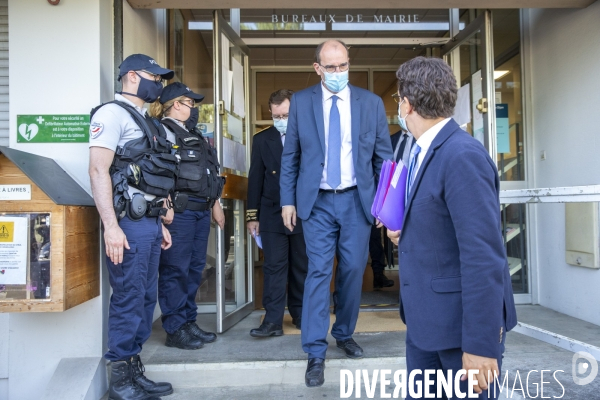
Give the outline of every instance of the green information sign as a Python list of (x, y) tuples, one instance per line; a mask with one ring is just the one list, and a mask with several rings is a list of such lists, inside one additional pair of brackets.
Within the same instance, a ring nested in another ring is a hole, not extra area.
[(89, 137), (90, 115), (17, 115), (17, 143), (88, 143)]

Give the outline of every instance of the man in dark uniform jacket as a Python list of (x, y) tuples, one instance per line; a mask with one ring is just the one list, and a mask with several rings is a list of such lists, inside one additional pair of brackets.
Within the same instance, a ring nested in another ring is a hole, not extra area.
[(294, 324), (300, 330), (301, 324), (303, 294), (308, 265), (308, 261), (301, 222), (299, 221), (293, 232), (286, 228), (281, 217), (280, 192), (279, 180), (283, 147), (292, 91), (283, 89), (275, 92), (270, 96), (269, 106), (274, 122), (274, 126), (256, 134), (253, 139), (247, 201), (247, 228), (252, 236), (259, 235), (262, 241), (264, 257), (263, 270), (264, 274), (263, 303), (266, 313), (264, 320), (259, 328), (251, 330), (250, 335), (256, 337), (280, 336), (284, 333), (282, 327), (286, 296), (286, 284), (288, 284), (287, 306)]

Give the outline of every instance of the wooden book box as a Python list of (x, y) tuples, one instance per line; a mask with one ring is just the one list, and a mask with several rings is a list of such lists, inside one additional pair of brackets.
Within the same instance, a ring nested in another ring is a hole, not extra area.
[(52, 159), (0, 146), (0, 312), (57, 312), (67, 310), (99, 295), (100, 289), (100, 234), (99, 217), (92, 198)]

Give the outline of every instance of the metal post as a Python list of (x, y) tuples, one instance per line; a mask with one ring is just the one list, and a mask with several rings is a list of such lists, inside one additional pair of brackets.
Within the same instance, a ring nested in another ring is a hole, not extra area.
[(484, 116), (484, 123), (487, 123), (487, 135), (484, 139), (485, 144), (493, 161), (497, 165), (496, 119), (495, 88), (495, 83), (493, 75), (494, 71), (494, 54), (492, 24), (492, 12), (486, 9), (484, 17), (484, 26), (481, 32), (484, 50), (482, 71), (484, 87), (484, 97), (487, 98), (488, 107), (488, 111)]
[(230, 24), (231, 26), (238, 36), (241, 36), (241, 13), (239, 8), (234, 8), (230, 9)]
[(450, 29), (449, 33), (451, 38), (453, 38), (459, 33), (460, 27), (460, 22), (459, 9), (457, 8), (451, 8), (453, 9), (449, 9), (449, 25)]
[[(222, 137), (222, 117), (220, 114), (220, 105), (222, 81), (221, 70), (222, 61), (221, 46), (221, 30), (220, 26), (221, 22), (219, 11), (215, 10), (213, 13), (213, 47), (214, 51), (213, 64), (214, 88), (214, 144), (217, 150), (219, 162), (222, 163), (223, 158)], [(224, 283), (225, 279), (224, 272), (224, 232), (217, 224), (216, 229), (216, 242), (217, 246), (215, 258), (216, 264), (216, 308), (217, 332), (220, 333), (224, 332), (223, 323), (225, 315), (225, 288)]]

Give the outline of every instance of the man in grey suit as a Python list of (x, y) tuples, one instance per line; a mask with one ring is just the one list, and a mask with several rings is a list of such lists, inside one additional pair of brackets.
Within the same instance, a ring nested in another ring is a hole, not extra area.
[(370, 213), (382, 162), (393, 157), (384, 106), (381, 98), (368, 91), (348, 84), (349, 61), (347, 48), (343, 42), (330, 39), (317, 47), (313, 67), (322, 80), (319, 84), (296, 93), (292, 98), (282, 160), (280, 184), (282, 213), (285, 226), (293, 231), (297, 217), (302, 220), (309, 263), (303, 302), (302, 329), (302, 345), (309, 358), (305, 379), (307, 387), (320, 386), (324, 383), (324, 363), (327, 347), (326, 339), (329, 327), (329, 290), (335, 254), (338, 261), (335, 286), (338, 300), (335, 323), (330, 331), (338, 346), (351, 358), (361, 358), (364, 352), (352, 338), (359, 312), (363, 272), (367, 262), (370, 228), (376, 222)]

